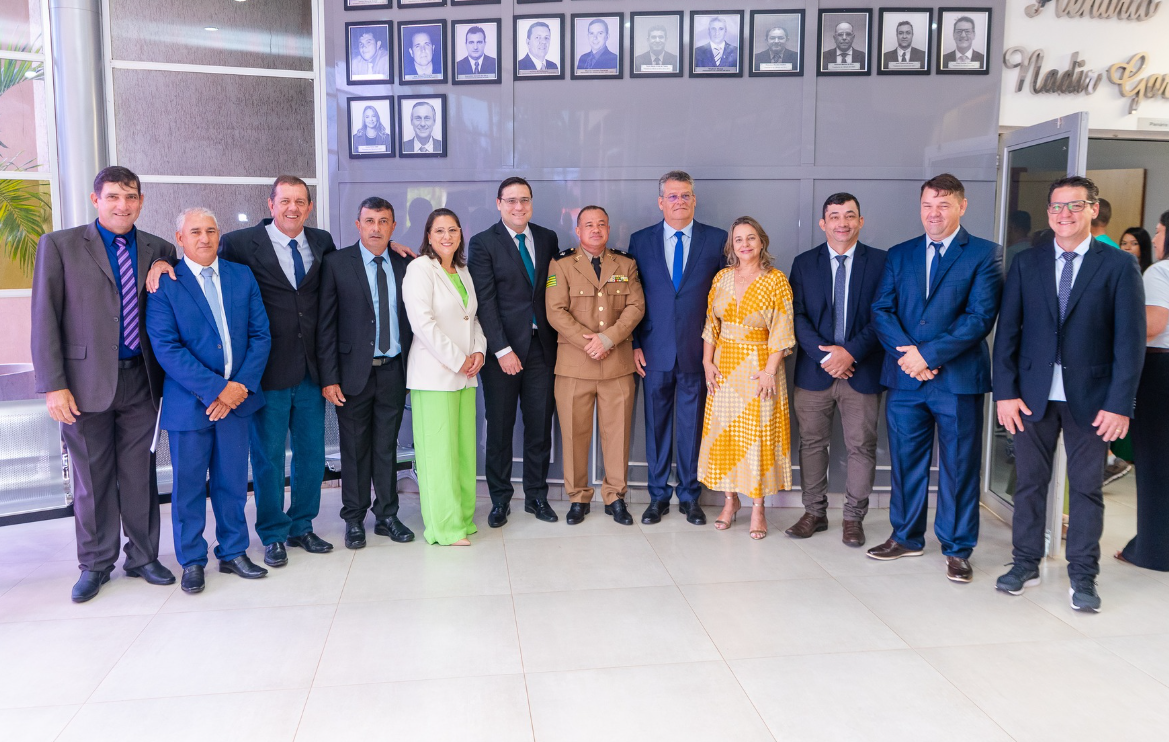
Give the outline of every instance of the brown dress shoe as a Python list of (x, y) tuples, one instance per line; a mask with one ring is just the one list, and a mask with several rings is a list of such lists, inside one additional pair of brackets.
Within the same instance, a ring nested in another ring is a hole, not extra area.
[(863, 546), (866, 539), (861, 521), (845, 520), (843, 524), (842, 542), (848, 546), (857, 547)]
[(785, 533), (794, 538), (805, 539), (810, 537), (815, 533), (827, 530), (828, 526), (828, 520), (825, 516), (818, 517), (806, 512), (800, 518), (794, 525), (786, 530)]
[(878, 546), (872, 548), (867, 551), (867, 555), (871, 558), (884, 561), (897, 559), (902, 557), (915, 556), (920, 556), (924, 552), (920, 549), (913, 549), (902, 545), (890, 537), (887, 541)]
[(947, 557), (947, 578), (954, 582), (967, 583), (972, 581), (973, 571), (968, 559), (956, 557)]

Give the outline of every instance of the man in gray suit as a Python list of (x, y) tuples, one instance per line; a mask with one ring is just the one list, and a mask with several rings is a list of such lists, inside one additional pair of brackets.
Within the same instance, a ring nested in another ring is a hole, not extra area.
[(125, 574), (162, 586), (175, 583), (174, 575), (158, 561), (159, 515), (158, 496), (150, 491), (151, 446), (162, 385), (162, 371), (156, 363), (145, 328), (143, 285), (150, 266), (158, 259), (175, 259), (174, 245), (133, 227), (144, 204), (139, 179), (131, 170), (116, 166), (103, 169), (96, 177), (91, 199), (99, 215), (94, 223), (43, 235), (37, 249), (32, 292), (32, 352), (37, 393), (45, 393), (49, 415), (60, 423), (71, 463), (78, 558), (81, 576), (71, 592), (74, 603), (91, 600), (109, 579), (119, 552), (121, 529), (127, 534)]

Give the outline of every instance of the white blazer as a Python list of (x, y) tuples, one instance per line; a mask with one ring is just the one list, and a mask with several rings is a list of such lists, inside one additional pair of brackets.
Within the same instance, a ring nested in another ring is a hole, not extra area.
[(438, 260), (423, 256), (410, 261), (402, 284), (403, 300), (414, 335), (407, 363), (407, 388), (434, 391), (455, 391), (477, 386), (477, 378), (469, 379), (459, 371), (467, 357), (477, 352), (486, 354), (487, 343), (477, 317), (477, 299), (471, 276), (466, 267), (458, 267), (457, 272), (468, 294), (466, 305)]

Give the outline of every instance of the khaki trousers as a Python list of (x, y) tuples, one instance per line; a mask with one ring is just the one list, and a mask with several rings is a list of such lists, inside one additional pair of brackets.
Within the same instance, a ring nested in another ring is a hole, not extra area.
[(601, 492), (604, 503), (608, 505), (625, 495), (635, 388), (633, 374), (602, 380), (580, 379), (557, 375), (555, 381), (555, 399), (563, 440), (563, 468), (566, 492), (572, 502), (588, 503), (593, 499), (594, 489), (588, 485), (588, 469), (594, 410), (598, 417), (600, 444), (604, 467), (604, 476)]
[(874, 480), (880, 394), (865, 394), (855, 391), (847, 380), (836, 379), (828, 389), (817, 392), (795, 387), (793, 404), (799, 427), (799, 462), (803, 504), (808, 513), (818, 517), (826, 516), (829, 458), (829, 447), (832, 435), (834, 413), (839, 408), (847, 453), (846, 498), (844, 520), (862, 521), (867, 513)]

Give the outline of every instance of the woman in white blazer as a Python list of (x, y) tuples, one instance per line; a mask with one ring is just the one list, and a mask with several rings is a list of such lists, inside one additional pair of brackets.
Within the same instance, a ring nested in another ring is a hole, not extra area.
[(477, 300), (470, 273), (466, 267), (466, 249), (459, 220), (450, 209), (437, 209), (428, 216), (419, 257), (410, 263), (402, 284), (404, 304), (414, 335), (407, 363), (407, 385), (411, 393), (412, 416), (425, 540), (430, 544), (469, 545), (468, 536), (478, 531), (473, 522), (476, 496), (476, 377), (483, 364), (487, 345), (477, 317)]

